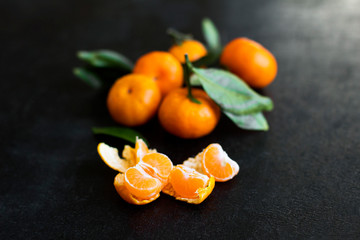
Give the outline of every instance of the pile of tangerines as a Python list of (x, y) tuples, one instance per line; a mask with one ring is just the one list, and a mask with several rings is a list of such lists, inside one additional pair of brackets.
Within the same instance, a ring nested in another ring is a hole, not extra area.
[[(193, 62), (207, 55), (207, 50), (201, 42), (187, 39), (172, 46), (168, 52), (162, 51), (154, 51), (141, 56), (135, 64), (132, 73), (119, 78), (110, 89), (107, 99), (107, 106), (111, 116), (117, 122), (126, 126), (136, 126), (144, 124), (157, 114), (160, 123), (169, 133), (182, 138), (197, 138), (207, 135), (216, 127), (220, 116), (220, 108), (203, 89), (191, 89), (190, 84), (184, 88), (184, 72), (185, 54), (191, 62)], [(220, 57), (220, 63), (229, 70), (240, 77), (249, 85), (256, 88), (265, 87), (273, 81), (277, 73), (277, 62), (273, 55), (260, 44), (247, 38), (238, 38), (233, 40), (224, 47)], [(193, 97), (198, 101), (193, 101)]]
[[(167, 132), (182, 138), (198, 138), (208, 134), (217, 126), (220, 116), (220, 108), (209, 96), (204, 90), (191, 87), (190, 78), (192, 63), (212, 55), (201, 42), (191, 39), (184, 39), (178, 41), (167, 51), (154, 51), (141, 56), (136, 62), (133, 68), (128, 67), (132, 72), (116, 80), (108, 93), (107, 106), (111, 116), (116, 122), (126, 126), (138, 126), (146, 123), (157, 114), (160, 123)], [(159, 153), (154, 149), (149, 149), (143, 140), (137, 138), (134, 149), (126, 144), (120, 158), (118, 150), (103, 143), (98, 144), (98, 152), (104, 162), (113, 169), (119, 172), (115, 177), (114, 185), (119, 195), (128, 203), (140, 205), (150, 203), (159, 197), (160, 191), (188, 203), (198, 204), (205, 200), (213, 190), (216, 181), (224, 182), (233, 178), (239, 171), (239, 165), (229, 157), (219, 144), (211, 144), (193, 158), (189, 158), (181, 164), (174, 166), (172, 162), (165, 154)], [(275, 58), (268, 50), (258, 43), (247, 38), (236, 38), (219, 51), (216, 58), (220, 58), (220, 64), (236, 75), (250, 86), (254, 88), (263, 88), (270, 84), (274, 79), (277, 73), (277, 63)]]
[(215, 181), (223, 182), (232, 179), (239, 171), (239, 165), (229, 157), (219, 144), (211, 144), (193, 158), (189, 158), (181, 164), (174, 166), (171, 160), (165, 154), (159, 153), (154, 149), (149, 149), (145, 142), (141, 139), (137, 138), (134, 149), (126, 144), (122, 153), (121, 159), (117, 149), (109, 146), (104, 143), (98, 144), (98, 152), (104, 162), (113, 169), (119, 172), (114, 179), (114, 186), (119, 195), (126, 201), (131, 204), (142, 205), (149, 203), (155, 200), (160, 196), (160, 191), (174, 197), (179, 200), (194, 204), (198, 204), (204, 201), (211, 193), (215, 185)]

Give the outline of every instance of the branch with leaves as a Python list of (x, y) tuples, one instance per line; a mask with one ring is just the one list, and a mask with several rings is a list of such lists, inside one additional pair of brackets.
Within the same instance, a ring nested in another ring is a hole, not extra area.
[[(220, 107), (223, 113), (230, 119), (240, 128), (254, 130), (268, 130), (269, 126), (263, 114), (263, 111), (271, 111), (273, 108), (273, 102), (269, 97), (262, 96), (249, 87), (243, 80), (228, 71), (217, 68), (203, 68), (207, 66), (214, 65), (219, 59), (223, 48), (218, 30), (210, 19), (206, 18), (202, 20), (202, 30), (208, 51), (207, 55), (191, 63), (188, 59), (184, 65), (185, 75), (186, 81), (190, 80), (192, 86), (202, 87), (207, 93)], [(134, 64), (128, 58), (121, 54), (110, 50), (98, 50), (94, 51), (78, 51), (77, 57), (88, 65), (84, 67), (79, 67), (74, 69), (74, 74), (79, 78), (94, 88), (100, 88), (102, 84), (101, 76), (99, 76), (91, 69), (98, 68), (105, 68), (119, 69), (126, 72), (132, 72)], [(133, 142), (139, 133), (133, 132), (127, 128), (93, 128), (94, 134), (106, 134), (118, 137)], [(192, 38), (192, 34), (183, 34), (174, 29), (169, 29), (167, 32), (175, 42), (187, 39)]]

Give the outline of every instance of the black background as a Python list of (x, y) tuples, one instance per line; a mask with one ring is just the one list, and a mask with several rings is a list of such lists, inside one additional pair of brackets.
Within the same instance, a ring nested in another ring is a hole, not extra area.
[[(360, 31), (360, 2), (351, 0), (307, 1), (165, 1), (106, 1), (84, 0), (80, 1), (9, 0), (0, 2), (1, 56), (0, 137), (0, 239), (158, 239), (168, 238), (177, 239), (312, 239), (360, 239), (360, 234)], [(121, 52), (133, 60), (151, 50), (167, 50), (171, 42), (164, 32), (169, 27), (192, 33), (202, 41), (200, 22), (204, 16), (210, 17), (219, 29), (224, 44), (238, 36), (246, 36), (263, 44), (277, 57), (279, 69), (276, 81), (260, 93), (273, 98), (275, 109), (266, 115), (271, 129), (267, 132), (243, 131), (224, 116), (213, 133), (206, 137), (194, 140), (182, 140), (165, 133), (155, 119), (146, 125), (135, 129), (143, 133), (152, 147), (167, 154), (176, 164), (195, 154), (212, 142), (219, 142), (241, 168), (239, 175), (227, 183), (218, 183), (209, 198), (199, 206), (177, 201), (163, 194), (157, 201), (144, 206), (129, 205), (118, 196), (113, 186), (113, 178), (117, 174), (101, 161), (96, 151), (97, 142), (104, 141), (121, 149), (126, 142), (112, 138), (96, 137), (91, 133), (91, 126), (115, 126), (107, 111), (105, 101), (108, 86), (101, 90), (93, 90), (72, 75), (72, 69), (82, 64), (74, 56), (77, 50), (111, 49)]]

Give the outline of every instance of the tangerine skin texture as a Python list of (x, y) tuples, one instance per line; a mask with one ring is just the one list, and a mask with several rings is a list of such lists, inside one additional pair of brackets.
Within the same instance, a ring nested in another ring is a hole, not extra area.
[(238, 76), (246, 82), (251, 86), (255, 88), (262, 88), (268, 86), (275, 78), (277, 74), (277, 62), (275, 58), (272, 53), (265, 48), (260, 44), (250, 39), (242, 37), (243, 38), (236, 38), (226, 45), (224, 49), (220, 58), (220, 63), (228, 68), (232, 72)]
[(161, 92), (162, 96), (164, 96), (173, 89), (181, 87), (183, 83), (183, 69), (180, 63), (174, 56), (167, 52), (159, 51), (153, 51), (142, 56), (138, 59), (134, 67), (133, 72), (134, 73), (142, 74), (147, 76), (154, 80), (158, 85)]
[(216, 104), (203, 90), (197, 89), (192, 89), (192, 93), (195, 98), (201, 102), (201, 104), (193, 103), (187, 96), (187, 89), (183, 88), (179, 88), (169, 93), (164, 99), (159, 108), (158, 117), (161, 124), (168, 132), (176, 136), (187, 139), (192, 138), (198, 138), (207, 135), (216, 127), (220, 117), (220, 109)]
[(117, 80), (111, 88), (107, 98), (107, 106), (110, 114), (115, 121), (126, 126), (136, 126), (141, 125), (147, 122), (155, 115), (161, 100), (161, 93), (156, 83), (150, 78), (146, 76), (138, 74), (129, 74)]
[(181, 45), (173, 45), (169, 50), (169, 52), (177, 58), (182, 64), (185, 63), (185, 59), (184, 54), (188, 54), (189, 59), (191, 62), (195, 61), (199, 59), (207, 54), (207, 50), (201, 42), (194, 40), (184, 40)]

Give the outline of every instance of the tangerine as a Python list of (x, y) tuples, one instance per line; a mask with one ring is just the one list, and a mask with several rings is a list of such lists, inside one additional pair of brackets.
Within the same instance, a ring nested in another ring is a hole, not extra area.
[(111, 116), (118, 123), (128, 126), (135, 126), (144, 124), (154, 116), (158, 108), (161, 98), (161, 93), (156, 83), (148, 76), (137, 74), (128, 74), (116, 81), (110, 90), (107, 99), (107, 106)]
[(140, 166), (150, 175), (155, 178), (159, 179), (163, 184), (163, 187), (167, 183), (170, 172), (172, 170), (173, 166), (172, 162), (166, 155), (159, 153), (147, 153), (138, 164)]
[(138, 59), (134, 66), (133, 73), (143, 74), (149, 77), (155, 81), (159, 87), (161, 92), (162, 96), (164, 96), (173, 89), (181, 87), (183, 83), (183, 69), (180, 63), (174, 56), (167, 52), (159, 51), (153, 51), (142, 56)]
[(238, 164), (228, 156), (228, 155), (222, 148), (220, 144), (214, 143), (208, 146), (201, 152), (196, 155), (195, 158), (190, 158), (183, 162), (183, 166), (184, 165), (193, 169), (208, 176), (213, 176), (216, 182), (223, 182), (227, 181), (231, 179), (238, 174), (240, 168)]
[(183, 64), (185, 63), (185, 59), (184, 55), (188, 53), (189, 60), (192, 62), (197, 60), (206, 55), (207, 55), (207, 51), (205, 47), (201, 42), (194, 40), (184, 40), (180, 45), (176, 44), (173, 45), (169, 50), (170, 53)]
[(160, 192), (156, 193), (154, 196), (148, 199), (139, 199), (130, 193), (130, 192), (125, 186), (125, 174), (121, 173), (120, 173), (118, 174), (117, 174), (114, 180), (114, 186), (117, 192), (121, 197), (122, 199), (131, 204), (140, 205), (148, 204), (149, 203), (155, 200), (160, 196)]
[(228, 68), (232, 72), (237, 75), (247, 83), (251, 86), (257, 88), (261, 88), (265, 87), (271, 83), (275, 78), (277, 74), (277, 62), (275, 58), (272, 53), (260, 44), (248, 38), (243, 37), (241, 38), (236, 38), (226, 45), (222, 52), (220, 59), (220, 63)]
[(153, 177), (145, 171), (142, 167), (137, 165), (137, 166), (129, 168), (125, 173), (125, 186), (130, 193), (138, 199), (149, 199), (155, 196), (161, 191), (162, 185), (161, 181), (158, 179)]
[(161, 124), (169, 133), (182, 138), (198, 138), (207, 135), (216, 127), (220, 117), (220, 109), (212, 99), (207, 95), (205, 91), (198, 89), (192, 89), (192, 95), (201, 103), (195, 103), (188, 98), (188, 90), (185, 88), (179, 88), (171, 92), (163, 99), (158, 112), (158, 117)]
[(172, 169), (169, 178), (169, 182), (162, 191), (167, 194), (174, 197), (178, 200), (185, 201), (189, 203), (195, 204), (199, 204), (205, 200), (210, 194), (214, 188), (215, 184), (215, 181), (213, 177), (209, 177), (183, 165), (178, 165)]
[(144, 155), (142, 159), (134, 166), (127, 169), (124, 173), (120, 173), (115, 177), (114, 181), (114, 185), (119, 195), (126, 201), (130, 203), (140, 205), (149, 203), (158, 198), (162, 189), (167, 185), (169, 176), (173, 167), (171, 160), (165, 155), (160, 153), (159, 153), (149, 153)]

